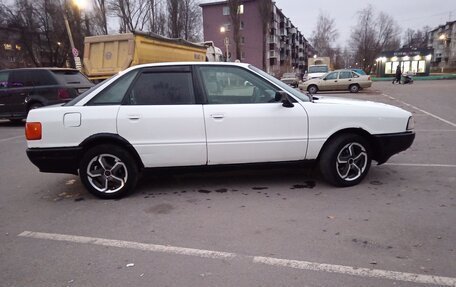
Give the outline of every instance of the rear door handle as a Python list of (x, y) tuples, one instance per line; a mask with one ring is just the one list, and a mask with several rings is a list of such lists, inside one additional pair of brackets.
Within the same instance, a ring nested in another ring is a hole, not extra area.
[(224, 118), (224, 114), (211, 114), (210, 117), (214, 119), (223, 119)]

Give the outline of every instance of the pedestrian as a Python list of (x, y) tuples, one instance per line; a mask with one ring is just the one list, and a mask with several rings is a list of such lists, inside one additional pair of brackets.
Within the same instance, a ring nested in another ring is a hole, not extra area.
[(393, 80), (392, 84), (394, 84), (396, 82), (400, 84), (401, 82), (401, 76), (402, 74), (400, 66), (398, 65), (396, 70), (395, 77)]

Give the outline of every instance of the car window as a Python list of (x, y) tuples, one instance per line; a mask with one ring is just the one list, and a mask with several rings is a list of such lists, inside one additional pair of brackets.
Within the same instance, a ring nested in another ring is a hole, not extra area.
[(13, 88), (26, 87), (31, 87), (34, 85), (31, 81), (28, 76), (29, 74), (27, 70), (15, 70), (10, 73), (8, 82), (9, 87)]
[(111, 84), (100, 92), (92, 99), (86, 105), (116, 105), (121, 104), (126, 93), (132, 82), (137, 74), (137, 70), (128, 73), (124, 75)]
[(53, 78), (49, 71), (45, 70), (29, 70), (28, 74), (30, 79), (30, 80), (34, 86), (57, 85), (57, 81)]
[(360, 75), (355, 72), (352, 73), (353, 77), (354, 78), (359, 78)]
[(6, 88), (8, 85), (8, 79), (9, 73), (5, 71), (6, 72), (0, 72), (0, 89), (2, 88)]
[(52, 70), (52, 73), (55, 75), (59, 82), (63, 84), (85, 84), (92, 85), (92, 83), (82, 74), (78, 71), (74, 70)]
[(143, 72), (136, 81), (129, 94), (129, 103), (133, 105), (172, 105), (195, 104), (195, 99), (191, 72)]
[(329, 73), (325, 78), (327, 80), (333, 80), (337, 79), (338, 75), (338, 72), (331, 72), (333, 73)]
[(339, 79), (347, 79), (352, 78), (352, 72), (350, 71), (342, 71), (340, 72), (339, 73)]
[(274, 86), (244, 69), (237, 67), (202, 66), (201, 66), (199, 69), (209, 104), (234, 104), (257, 103), (262, 103), (275, 102), (275, 91), (277, 90)]

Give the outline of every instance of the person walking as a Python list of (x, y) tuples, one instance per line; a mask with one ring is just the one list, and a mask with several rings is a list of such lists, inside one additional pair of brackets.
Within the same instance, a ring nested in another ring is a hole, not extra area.
[(394, 83), (396, 82), (400, 84), (401, 82), (401, 78), (402, 74), (400, 66), (398, 64), (395, 74), (395, 78), (393, 80), (392, 84), (396, 84)]

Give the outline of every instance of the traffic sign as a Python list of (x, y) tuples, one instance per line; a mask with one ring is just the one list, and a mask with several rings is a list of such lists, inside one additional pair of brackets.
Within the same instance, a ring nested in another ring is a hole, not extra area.
[(72, 53), (74, 57), (78, 57), (79, 55), (79, 51), (75, 48), (73, 48), (72, 51)]

